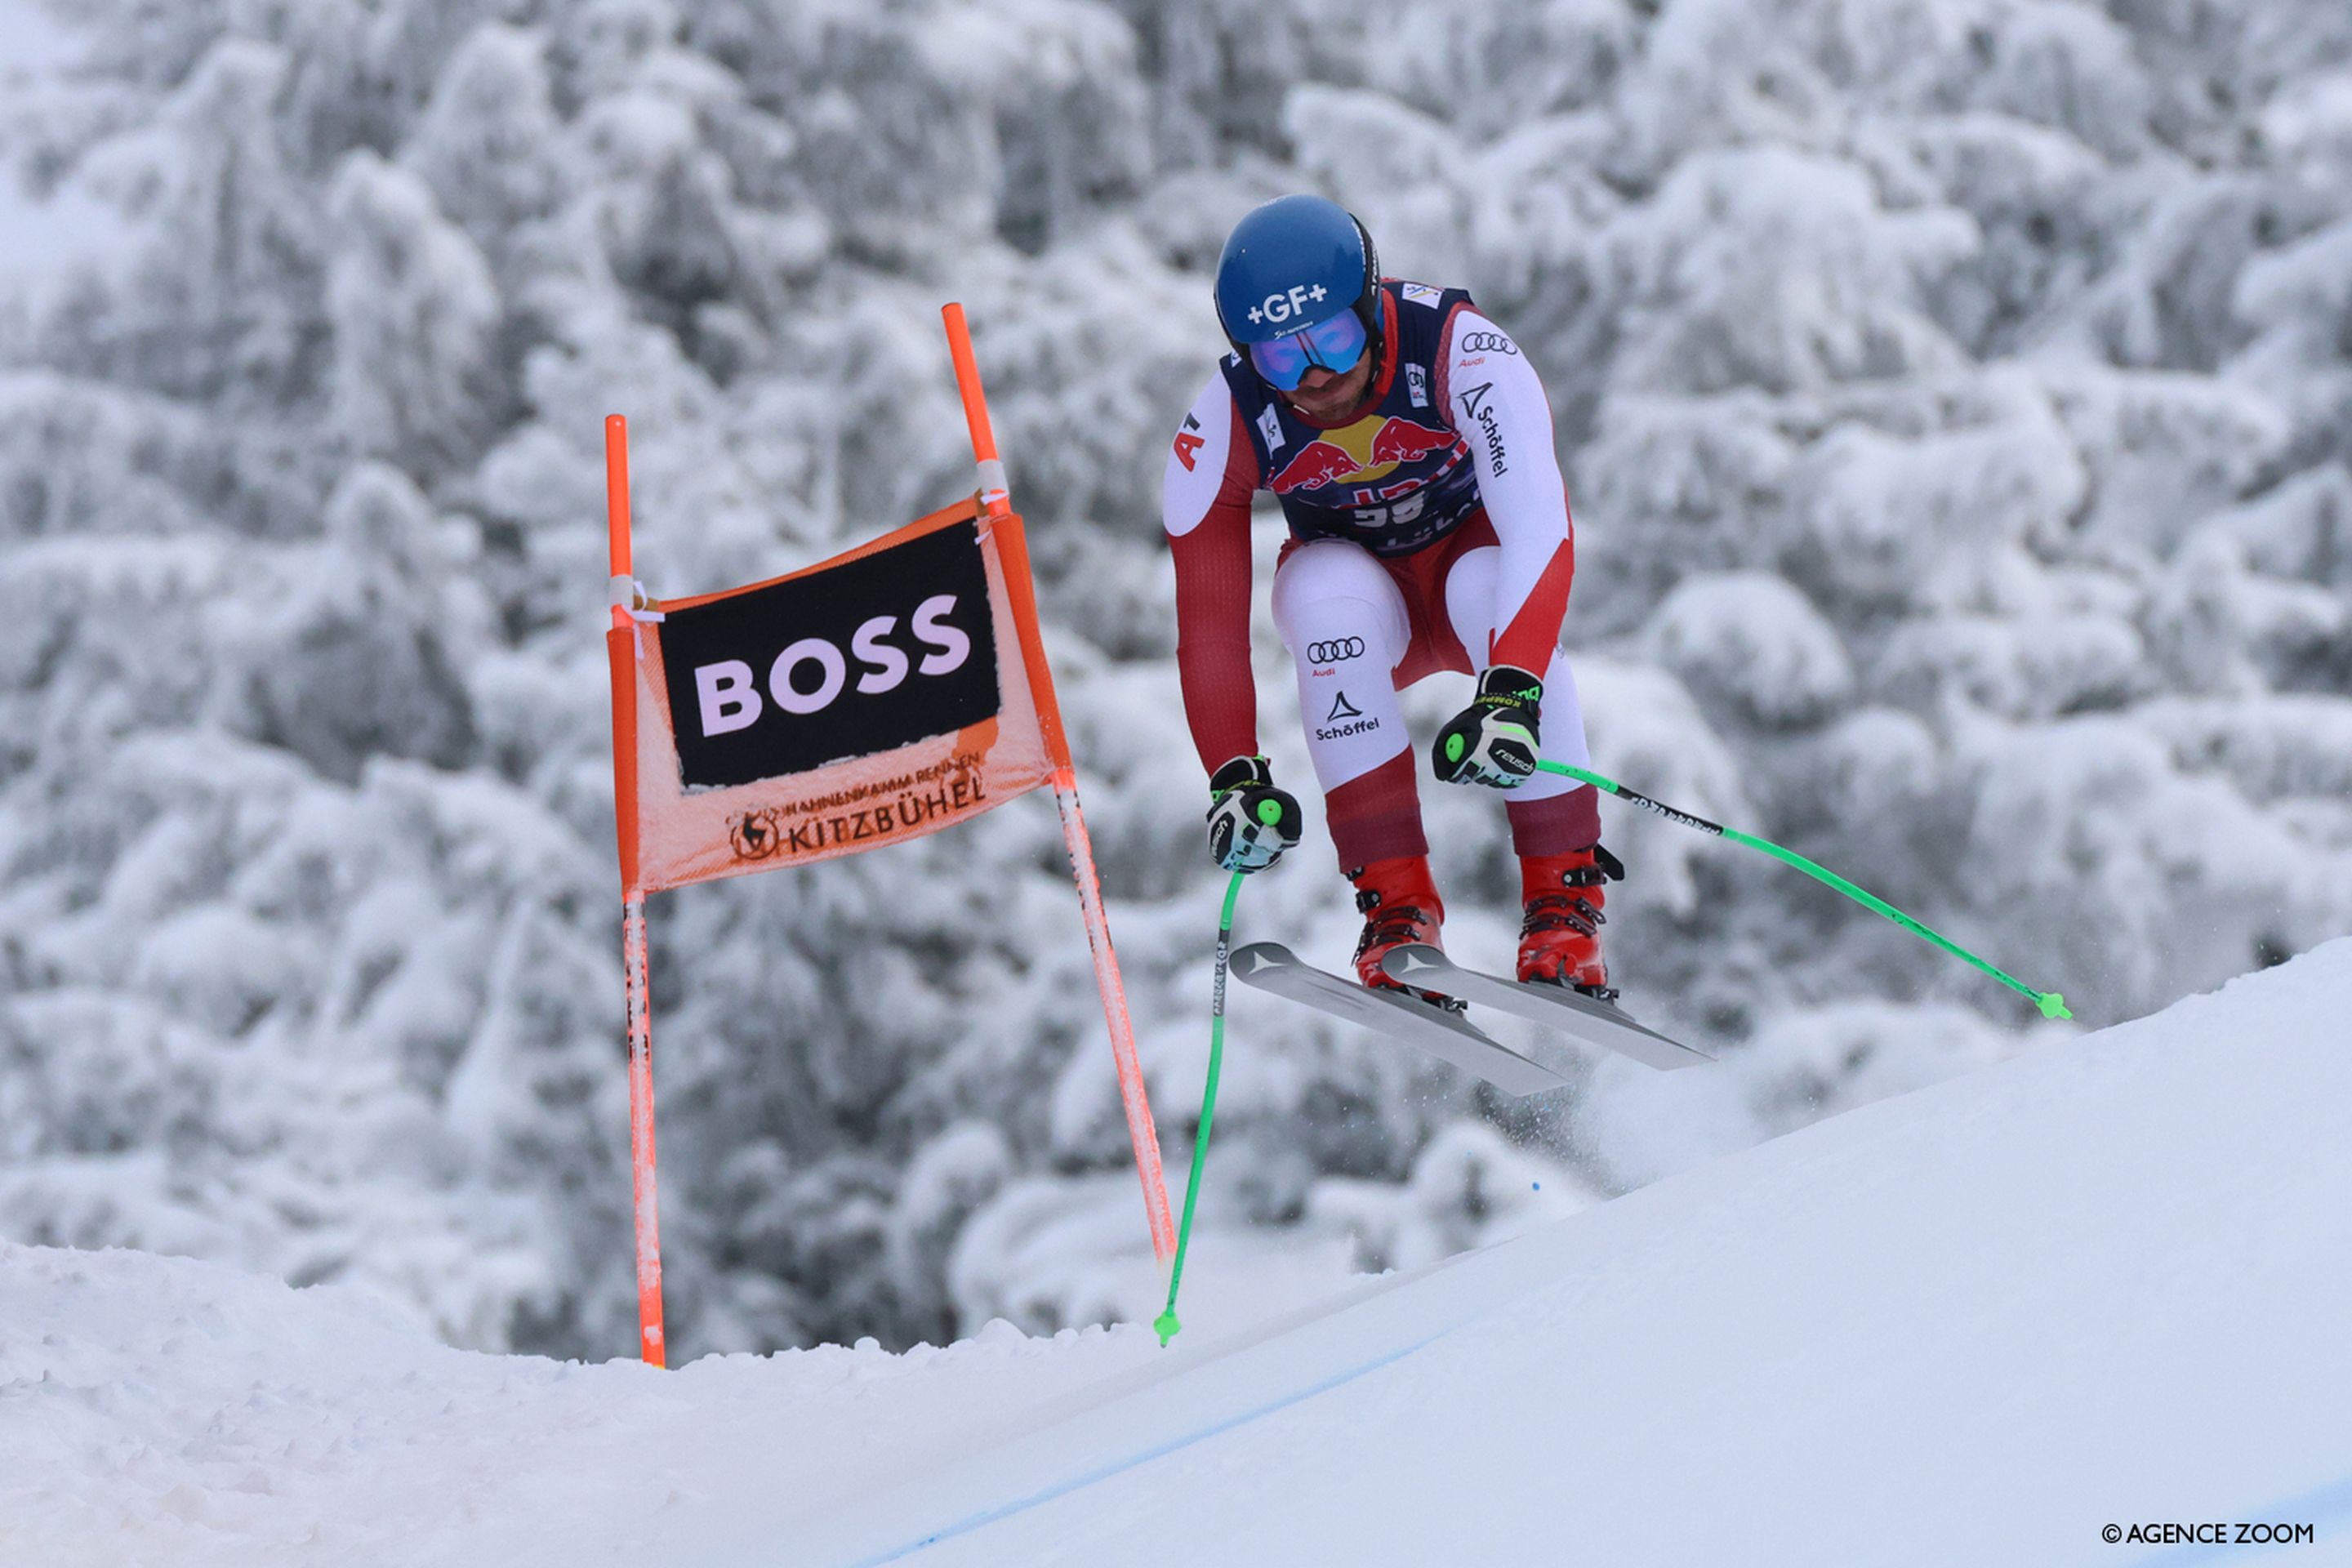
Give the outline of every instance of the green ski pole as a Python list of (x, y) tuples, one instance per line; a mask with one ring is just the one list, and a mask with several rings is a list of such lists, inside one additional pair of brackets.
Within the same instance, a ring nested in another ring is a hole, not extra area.
[(1214, 957), (1214, 975), (1210, 1057), (1197, 1136), (1192, 1160), (1165, 1309), (1153, 1324), (1162, 1349), (1181, 1328), (1175, 1310), (1202, 1177), (1221, 1069), (1228, 967), (1234, 914), (1244, 872), (1234, 871), (1223, 899)]
[(2072, 1018), (2061, 994), (2037, 991), (1843, 877), (1778, 844), (1671, 807), (1590, 770), (1560, 763), (1538, 761), (1538, 768), (1578, 780), (1660, 816), (1765, 853), (1847, 896), (1924, 940), (1967, 963), (2034, 1001), (2044, 1018)]

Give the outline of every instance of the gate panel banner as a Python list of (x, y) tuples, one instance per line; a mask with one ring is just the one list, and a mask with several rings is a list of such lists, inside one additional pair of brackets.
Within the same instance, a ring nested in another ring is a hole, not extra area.
[(638, 880), (643, 892), (829, 858), (926, 835), (1052, 781), (1054, 773), (1022, 655), (1024, 629), (995, 540), (976, 501), (964, 501), (794, 574), (662, 605), (663, 620), (641, 625), (636, 672)]

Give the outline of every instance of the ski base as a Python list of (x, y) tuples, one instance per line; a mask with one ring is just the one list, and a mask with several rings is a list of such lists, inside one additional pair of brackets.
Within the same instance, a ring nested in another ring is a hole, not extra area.
[(1510, 1049), (1448, 1009), (1402, 994), (1375, 990), (1307, 964), (1282, 944), (1258, 942), (1241, 948), (1232, 955), (1232, 973), (1244, 984), (1303, 1004), (1406, 1043), (1475, 1075), (1510, 1095), (1526, 1096), (1565, 1087), (1561, 1077)]
[(1437, 948), (1413, 943), (1388, 952), (1382, 965), (1392, 977), (1414, 987), (1438, 991), (1527, 1019), (1583, 1045), (1608, 1049), (1664, 1071), (1716, 1059), (1709, 1054), (1639, 1024), (1616, 1005), (1591, 998), (1564, 986), (1524, 983), (1459, 967)]

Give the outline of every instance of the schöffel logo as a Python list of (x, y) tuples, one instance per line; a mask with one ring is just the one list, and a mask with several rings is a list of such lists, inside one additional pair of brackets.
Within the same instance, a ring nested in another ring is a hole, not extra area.
[(1349, 637), (1310, 643), (1307, 650), (1309, 662), (1318, 664), (1333, 663), (1362, 657), (1366, 649), (1364, 640), (1359, 637)]
[(1465, 410), (1481, 426), (1492, 473), (1496, 478), (1507, 473), (1507, 453), (1491, 400), (1492, 384), (1488, 382), (1466, 390), (1459, 400)]
[(1518, 352), (1511, 340), (1498, 332), (1472, 332), (1465, 335), (1459, 345), (1459, 352), (1465, 353), (1498, 353), (1516, 356)]
[(1313, 732), (1316, 739), (1328, 742), (1378, 731), (1381, 727), (1380, 719), (1367, 717), (1350, 702), (1342, 689), (1339, 694), (1322, 726), (1318, 726)]
[[(994, 716), (1002, 707), (991, 605), (976, 526), (966, 521), (817, 572), (669, 613), (659, 635), (682, 781), (688, 787), (728, 786), (800, 773), (842, 759), (882, 752), (969, 727)], [(757, 858), (774, 826), (748, 821), (738, 830), (738, 853)]]

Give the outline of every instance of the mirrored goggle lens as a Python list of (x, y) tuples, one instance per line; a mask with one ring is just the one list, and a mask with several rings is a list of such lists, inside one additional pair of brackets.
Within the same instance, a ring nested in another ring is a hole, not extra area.
[(1354, 367), (1368, 344), (1368, 335), (1360, 319), (1350, 310), (1300, 332), (1250, 346), (1251, 361), (1260, 375), (1279, 391), (1296, 390), (1309, 367), (1319, 366), (1341, 374)]
[(1254, 366), (1260, 376), (1277, 389), (1288, 391), (1297, 386), (1310, 363), (1302, 334), (1285, 337), (1249, 345), (1248, 351)]

